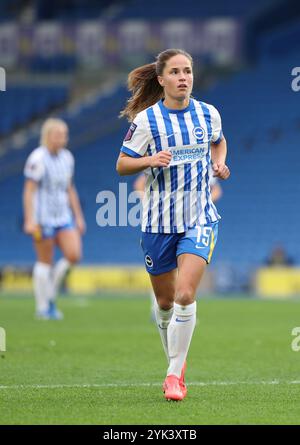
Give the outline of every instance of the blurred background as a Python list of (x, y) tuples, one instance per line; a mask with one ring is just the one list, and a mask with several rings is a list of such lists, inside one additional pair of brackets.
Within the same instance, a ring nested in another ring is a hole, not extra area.
[(61, 117), (70, 127), (70, 148), (75, 156), (76, 166), (75, 180), (87, 222), (87, 232), (84, 238), (84, 255), (81, 265), (76, 267), (67, 278), (66, 290), (79, 293), (100, 293), (104, 289), (126, 289), (130, 292), (149, 289), (149, 280), (144, 270), (142, 253), (139, 243), (140, 231), (138, 227), (99, 227), (95, 219), (100, 206), (95, 197), (103, 190), (113, 191), (119, 201), (119, 182), (127, 182), (130, 194), (135, 177), (120, 178), (115, 171), (115, 164), (129, 123), (117, 118), (128, 97), (126, 82), (128, 72), (135, 67), (152, 61), (159, 51), (172, 47), (185, 49), (193, 55), (195, 74), (194, 97), (217, 107), (222, 116), (224, 133), (228, 143), (228, 164), (231, 169), (230, 181), (222, 182), (223, 194), (217, 206), (222, 217), (219, 239), (211, 265), (207, 272), (200, 294), (280, 296), (300, 295), (300, 180), (300, 90), (300, 67), (300, 45), (300, 1), (264, 0), (216, 0), (212, 2), (140, 0), (0, 0), (0, 65), (6, 72), (6, 89), (0, 92), (0, 288), (4, 291), (31, 291), (31, 270), (35, 259), (31, 239), (22, 233), (22, 195), (24, 163), (30, 152), (39, 145), (40, 124), (49, 116)]

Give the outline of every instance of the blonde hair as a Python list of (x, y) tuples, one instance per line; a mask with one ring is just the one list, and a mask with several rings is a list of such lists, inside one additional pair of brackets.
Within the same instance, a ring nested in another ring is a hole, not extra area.
[(156, 58), (156, 62), (144, 65), (135, 69), (129, 73), (127, 82), (128, 86), (128, 90), (132, 93), (132, 95), (127, 102), (126, 107), (120, 112), (120, 117), (127, 117), (128, 121), (132, 121), (138, 113), (153, 105), (164, 97), (164, 90), (158, 81), (157, 76), (162, 76), (166, 63), (172, 57), (180, 54), (188, 58), (193, 66), (193, 60), (191, 55), (182, 49), (168, 49), (158, 54)]
[(44, 146), (47, 146), (49, 133), (54, 128), (58, 126), (62, 126), (62, 125), (68, 129), (66, 122), (61, 119), (57, 118), (48, 118), (43, 124), (41, 128), (40, 144)]

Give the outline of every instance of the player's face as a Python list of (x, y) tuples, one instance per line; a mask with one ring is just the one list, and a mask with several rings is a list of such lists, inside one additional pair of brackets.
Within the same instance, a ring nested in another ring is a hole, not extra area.
[(190, 61), (185, 55), (178, 54), (178, 55), (171, 57), (166, 63), (162, 76), (158, 76), (158, 82), (163, 86), (166, 98), (168, 96), (174, 100), (182, 101), (189, 97), (192, 91), (193, 85), (193, 75), (192, 66)]
[(48, 145), (53, 149), (51, 150), (57, 151), (66, 146), (68, 141), (68, 130), (66, 126), (62, 125), (57, 125), (50, 130), (48, 136)]

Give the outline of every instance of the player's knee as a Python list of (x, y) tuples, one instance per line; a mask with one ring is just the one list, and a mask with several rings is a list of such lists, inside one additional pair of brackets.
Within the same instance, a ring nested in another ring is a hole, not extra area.
[(164, 310), (168, 310), (172, 308), (173, 306), (173, 298), (167, 298), (164, 296), (156, 296), (156, 300), (158, 305), (160, 309)]
[(72, 264), (74, 264), (78, 263), (81, 259), (81, 252), (77, 252), (73, 251), (75, 252), (71, 252), (66, 255), (66, 259)]
[(195, 292), (193, 288), (193, 287), (188, 286), (184, 286), (177, 289), (175, 302), (178, 304), (185, 306), (191, 304), (195, 301)]

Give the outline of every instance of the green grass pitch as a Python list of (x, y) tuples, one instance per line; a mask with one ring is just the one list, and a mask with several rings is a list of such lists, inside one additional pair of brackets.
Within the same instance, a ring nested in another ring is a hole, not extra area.
[(58, 305), (65, 313), (65, 320), (58, 322), (36, 321), (33, 316), (33, 300), (28, 298), (15, 298), (0, 294), (0, 324), (7, 332), (7, 352), (0, 357), (0, 424), (96, 424), (100, 425), (133, 424), (185, 425), (192, 424), (300, 424), (300, 352), (294, 352), (291, 347), (293, 327), (300, 326), (300, 300), (280, 301), (263, 301), (255, 299), (199, 299), (198, 304), (198, 320), (189, 354), (187, 371), (188, 397), (182, 402), (165, 402), (160, 386), (165, 378), (166, 362), (155, 325), (150, 322), (149, 300), (141, 297), (126, 298), (116, 295), (105, 295), (101, 298), (61, 298)]

